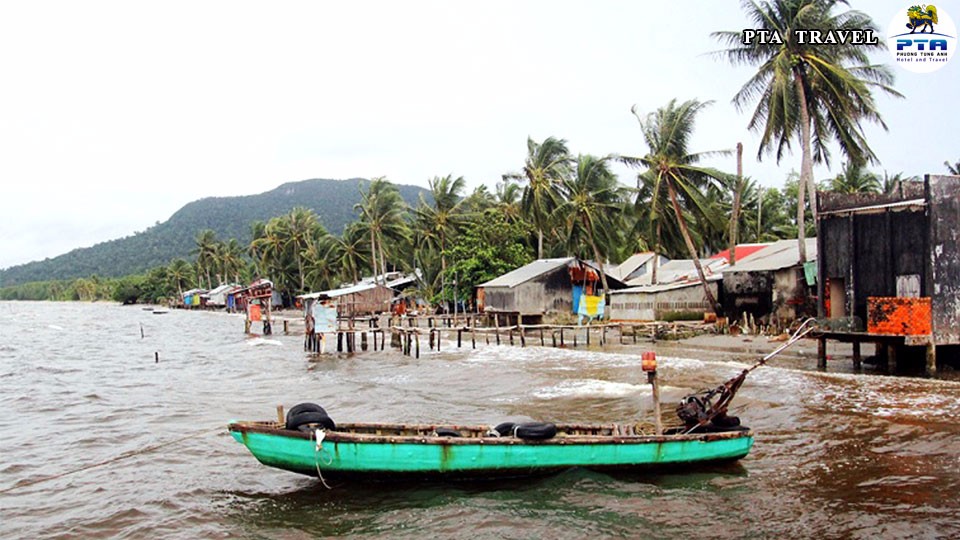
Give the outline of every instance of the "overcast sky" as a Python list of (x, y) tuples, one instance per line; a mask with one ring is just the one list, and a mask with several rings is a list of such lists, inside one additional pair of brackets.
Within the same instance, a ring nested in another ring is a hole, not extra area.
[[(430, 177), (449, 174), (465, 177), (471, 189), (483, 182), (492, 188), (504, 173), (521, 169), (528, 138), (565, 137), (574, 153), (641, 155), (645, 150), (631, 106), (648, 113), (676, 98), (715, 101), (699, 118), (692, 149), (705, 151), (745, 145), (745, 173), (769, 186), (780, 186), (790, 169), (799, 170), (800, 154), (756, 162), (758, 138), (746, 130), (748, 115), (733, 108), (729, 100), (753, 72), (749, 67), (734, 68), (709, 54), (721, 47), (708, 34), (717, 30), (740, 30), (747, 24), (737, 2), (708, 0), (660, 3), (629, 1), (512, 1), (256, 2), (232, 1), (86, 2), (21, 1), (0, 3), (0, 176), (7, 206), (0, 214), (0, 269), (144, 230), (199, 197), (257, 194), (287, 182), (315, 178), (386, 177), (393, 182), (426, 186)], [(915, 174), (944, 172), (944, 160), (959, 161), (957, 96), (960, 87), (960, 58), (934, 73), (915, 74), (894, 66), (903, 100), (877, 97), (890, 132), (866, 125), (868, 140), (883, 163), (874, 170)], [(851, 6), (872, 16), (882, 30), (910, 1), (851, 1)], [(817, 179), (835, 175), (841, 163), (836, 151), (832, 169), (817, 167)], [(960, 14), (960, 2), (937, 2), (942, 17), (947, 9)], [(635, 173), (618, 167), (623, 183), (633, 184)], [(733, 157), (710, 164), (734, 171)], [(875, 60), (892, 65), (886, 53)]]

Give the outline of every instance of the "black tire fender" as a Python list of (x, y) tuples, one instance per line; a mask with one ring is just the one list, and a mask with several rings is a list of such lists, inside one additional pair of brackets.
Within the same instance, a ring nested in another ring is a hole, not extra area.
[(532, 440), (544, 440), (552, 438), (556, 435), (557, 431), (555, 424), (551, 423), (524, 423), (516, 425), (513, 430), (515, 436), (523, 439)]
[(450, 428), (443, 427), (439, 427), (434, 430), (437, 436), (446, 437), (462, 437), (462, 434), (458, 431), (454, 429)]
[(318, 411), (304, 411), (292, 416), (288, 416), (286, 424), (286, 429), (291, 430), (296, 430), (302, 426), (310, 424), (318, 424), (322, 426), (326, 429), (332, 430), (336, 430), (336, 425), (332, 419), (324, 412)]
[(513, 435), (513, 430), (517, 423), (511, 422), (504, 422), (499, 424), (493, 428), (501, 437), (505, 436), (509, 436)]

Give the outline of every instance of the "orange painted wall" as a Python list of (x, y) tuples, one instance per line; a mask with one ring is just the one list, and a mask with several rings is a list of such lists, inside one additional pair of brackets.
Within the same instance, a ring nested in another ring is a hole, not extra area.
[(868, 333), (895, 335), (928, 335), (932, 333), (932, 315), (930, 298), (882, 297), (869, 297), (867, 304), (868, 319), (867, 324)]

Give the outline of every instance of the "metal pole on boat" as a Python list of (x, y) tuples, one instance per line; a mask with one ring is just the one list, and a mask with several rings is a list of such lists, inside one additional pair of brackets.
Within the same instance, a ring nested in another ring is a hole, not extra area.
[(642, 353), (641, 362), (642, 370), (647, 373), (648, 381), (652, 387), (653, 403), (655, 427), (656, 435), (661, 436), (663, 432), (660, 403), (660, 390), (657, 375), (657, 370), (656, 353), (652, 351)]

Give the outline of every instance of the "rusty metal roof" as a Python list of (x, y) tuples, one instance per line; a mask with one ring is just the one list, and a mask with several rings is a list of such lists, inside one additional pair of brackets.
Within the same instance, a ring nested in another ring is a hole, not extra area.
[(566, 258), (544, 259), (540, 259), (502, 275), (487, 282), (478, 285), (478, 287), (507, 287), (511, 288), (526, 282), (534, 278), (567, 265), (574, 260), (574, 257), (564, 257)]

